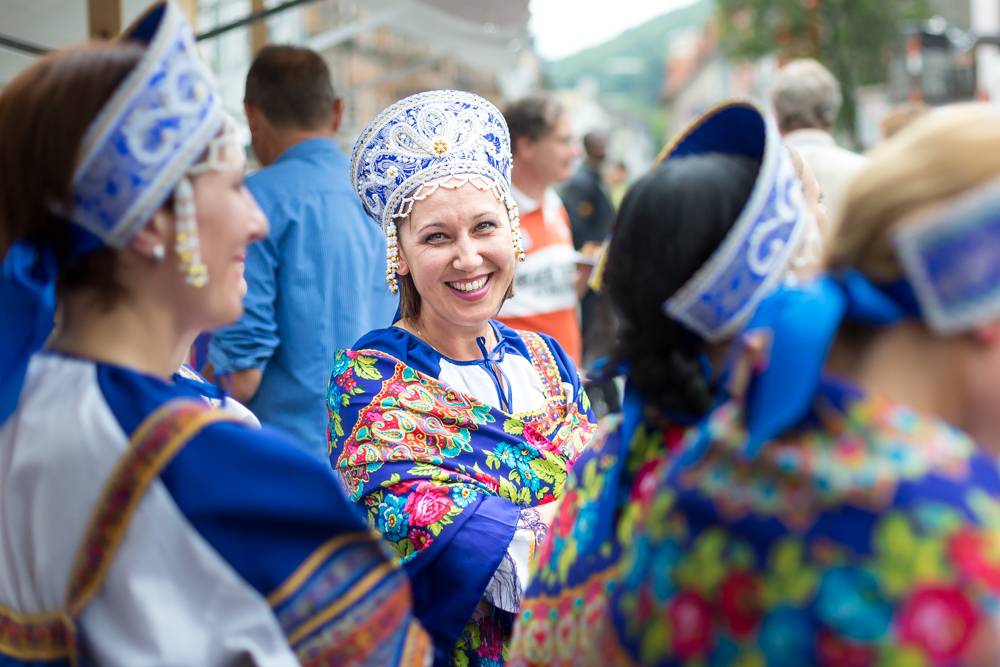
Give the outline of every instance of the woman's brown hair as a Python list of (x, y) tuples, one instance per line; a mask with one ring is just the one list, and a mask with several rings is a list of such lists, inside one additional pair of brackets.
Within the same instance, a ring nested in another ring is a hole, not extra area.
[(94, 42), (46, 55), (24, 70), (0, 92), (0, 192), (0, 257), (5, 256), (13, 242), (25, 239), (47, 244), (55, 248), (60, 264), (60, 289), (94, 288), (104, 301), (113, 301), (123, 289), (115, 280), (116, 250), (104, 248), (81, 258), (67, 269), (70, 252), (70, 220), (54, 211), (73, 211), (72, 180), (84, 134), (116, 89), (142, 58), (146, 48), (130, 42)]

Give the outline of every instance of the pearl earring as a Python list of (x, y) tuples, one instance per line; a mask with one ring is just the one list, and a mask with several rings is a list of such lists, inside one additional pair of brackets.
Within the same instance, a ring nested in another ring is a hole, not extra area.
[(153, 255), (157, 262), (162, 262), (165, 257), (165, 248), (163, 244), (156, 244), (152, 250)]

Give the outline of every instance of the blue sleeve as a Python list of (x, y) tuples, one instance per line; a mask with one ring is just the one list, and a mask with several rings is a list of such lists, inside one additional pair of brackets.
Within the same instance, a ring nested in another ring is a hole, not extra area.
[(188, 521), (234, 570), (268, 601), (294, 652), (307, 664), (340, 664), (349, 658), (365, 666), (417, 664), (413, 656), (430, 650), (430, 639), (412, 616), (412, 591), (405, 573), (394, 565), (353, 504), (345, 497), (331, 469), (282, 433), (272, 429), (251, 429), (231, 422), (210, 425), (191, 440), (161, 474), (161, 480)]
[(367, 522), (343, 493), (331, 469), (282, 432), (268, 427), (258, 430), (231, 423), (221, 423), (210, 426), (193, 438), (164, 471), (161, 477), (180, 509), (203, 537), (256, 589), (265, 597), (279, 586), (296, 567), (329, 538), (345, 532), (368, 532)]
[(278, 241), (289, 225), (288, 214), (281, 207), (269, 201), (266, 194), (255, 190), (251, 181), (248, 185), (260, 204), (271, 226), (270, 232), (267, 237), (248, 246), (245, 262), (244, 276), (247, 283), (247, 292), (244, 298), (244, 313), (236, 323), (215, 331), (209, 350), (208, 359), (212, 364), (217, 374), (250, 369), (263, 370), (281, 342), (279, 334), (275, 308), (277, 296), (277, 276), (281, 263), (281, 255)]

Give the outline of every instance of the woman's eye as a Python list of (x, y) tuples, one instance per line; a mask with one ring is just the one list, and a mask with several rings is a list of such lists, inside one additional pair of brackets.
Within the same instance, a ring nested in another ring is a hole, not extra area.
[(476, 226), (476, 231), (488, 231), (493, 229), (497, 227), (497, 223), (493, 221), (483, 221)]
[(434, 243), (439, 242), (445, 239), (445, 234), (438, 232), (429, 235), (424, 239), (424, 243)]

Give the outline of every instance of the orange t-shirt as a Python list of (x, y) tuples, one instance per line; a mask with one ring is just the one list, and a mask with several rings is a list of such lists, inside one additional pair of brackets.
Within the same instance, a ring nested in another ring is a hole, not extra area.
[(559, 197), (551, 188), (546, 190), (544, 198), (540, 204), (512, 187), (512, 193), (518, 204), (526, 261), (516, 265), (514, 284), (515, 296), (504, 304), (497, 319), (514, 328), (544, 333), (553, 337), (576, 363), (580, 364), (582, 345), (576, 290), (576, 257), (567, 214)]

